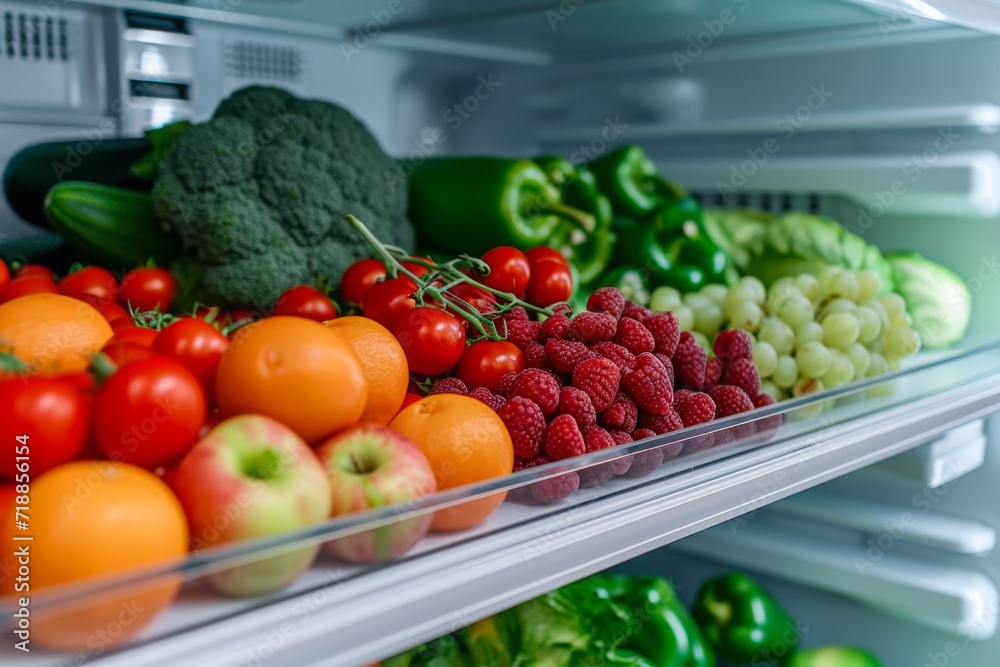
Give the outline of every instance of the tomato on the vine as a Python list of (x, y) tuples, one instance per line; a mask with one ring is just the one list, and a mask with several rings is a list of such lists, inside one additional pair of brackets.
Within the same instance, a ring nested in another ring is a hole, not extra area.
[(136, 361), (148, 358), (154, 354), (153, 350), (150, 346), (133, 342), (120, 342), (109, 342), (102, 348), (101, 353), (105, 354), (115, 365), (119, 369), (126, 364)]
[(197, 440), (199, 432), (207, 417), (207, 402), (200, 380), (178, 361), (159, 355), (153, 355), (147, 359), (135, 361), (124, 366), (107, 379), (94, 401), (94, 440), (99, 450), (107, 457), (151, 469), (169, 462), (184, 454)]
[(154, 329), (132, 325), (133, 326), (123, 326), (123, 328), (115, 329), (115, 324), (123, 320), (117, 320), (112, 323), (112, 328), (115, 332), (107, 343), (131, 342), (147, 346), (152, 346), (157, 337), (159, 332)]
[(37, 278), (43, 278), (55, 282), (55, 276), (53, 271), (47, 267), (39, 264), (24, 264), (16, 270), (13, 277), (16, 279), (32, 277)]
[(451, 296), (464, 301), (481, 313), (485, 314), (493, 312), (497, 310), (497, 300), (495, 296), (489, 292), (473, 285), (469, 283), (461, 283), (449, 289), (447, 293)]
[(460, 379), (471, 389), (475, 387), (484, 387), (495, 393), (502, 377), (508, 373), (525, 369), (525, 358), (523, 353), (515, 344), (505, 341), (496, 341), (482, 340), (469, 345), (463, 353), (457, 365), (456, 376)]
[(205, 387), (207, 395), (211, 396), (214, 392), (215, 380), (221, 358), (231, 343), (226, 336), (210, 324), (200, 319), (187, 317), (178, 320), (161, 331), (154, 342), (153, 349), (177, 360), (197, 375)]
[(346, 301), (350, 303), (361, 304), (366, 292), (387, 276), (386, 269), (381, 261), (369, 258), (356, 261), (346, 269), (341, 280), (340, 291)]
[(59, 292), (64, 295), (87, 302), (99, 310), (108, 305), (117, 301), (119, 290), (119, 284), (115, 277), (106, 269), (95, 266), (89, 266), (73, 272), (64, 277), (58, 284)]
[(161, 312), (166, 312), (170, 309), (177, 290), (177, 281), (168, 270), (160, 268), (142, 267), (128, 272), (122, 279), (120, 293), (120, 302), (124, 305), (130, 306), (133, 310), (150, 311), (157, 309)]
[(516, 296), (522, 294), (528, 287), (531, 277), (530, 261), (526, 255), (516, 248), (508, 246), (500, 246), (487, 251), (481, 258), (490, 268), (489, 275), (479, 278), (479, 282), (497, 290), (510, 293)]
[(31, 376), (0, 381), (0, 440), (3, 454), (0, 458), (0, 480), (14, 480), (17, 472), (16, 447), (20, 446), (17, 436), (28, 436), (27, 446), (30, 453), (30, 473), (33, 479), (46, 470), (75, 458), (83, 451), (90, 423), (89, 405), (81, 389), (71, 382), (56, 378)]
[[(421, 277), (428, 273), (430, 269), (422, 265), (413, 262), (401, 261), (400, 265), (416, 276)], [(429, 262), (431, 261), (429, 257), (418, 257)]]
[(416, 307), (416, 302), (411, 295), (417, 290), (416, 284), (408, 278), (400, 277), (378, 283), (368, 290), (362, 301), (362, 308), (365, 316), (376, 321), (391, 330), (401, 314)]
[(427, 306), (423, 306), (410, 309), (400, 315), (392, 329), (393, 334), (403, 348), (410, 371), (428, 375), (439, 375), (451, 369), (459, 361), (465, 348), (466, 337), (462, 322), (452, 314), (441, 309)]
[(322, 322), (335, 319), (337, 315), (336, 309), (328, 297), (314, 287), (303, 285), (296, 285), (283, 292), (276, 302), (273, 314), (277, 316), (296, 316), (314, 320), (318, 322)]
[(9, 269), (6, 263), (2, 260), (0, 260), (0, 292), (6, 286), (10, 279), (10, 274)]
[(15, 276), (0, 292), (0, 303), (9, 301), (22, 296), (39, 293), (58, 293), (58, 287), (54, 281), (48, 278), (41, 277), (34, 275), (29, 275), (25, 277)]
[(109, 323), (113, 322), (120, 319), (126, 319), (131, 322), (132, 318), (128, 311), (119, 304), (117, 303), (109, 303), (98, 309)]
[(573, 293), (573, 280), (568, 261), (556, 250), (547, 246), (538, 246), (527, 251), (526, 255), (531, 265), (531, 278), (527, 289), (525, 298), (529, 303), (541, 307), (546, 307), (556, 303), (568, 300)]

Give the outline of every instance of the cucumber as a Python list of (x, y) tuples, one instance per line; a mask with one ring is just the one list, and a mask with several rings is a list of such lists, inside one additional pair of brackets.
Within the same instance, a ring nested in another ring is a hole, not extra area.
[(126, 269), (145, 264), (151, 257), (159, 266), (168, 266), (182, 255), (182, 244), (179, 237), (166, 231), (157, 218), (148, 193), (82, 181), (66, 181), (50, 188), (44, 202), (44, 213), (52, 227), (67, 243), (109, 268)]

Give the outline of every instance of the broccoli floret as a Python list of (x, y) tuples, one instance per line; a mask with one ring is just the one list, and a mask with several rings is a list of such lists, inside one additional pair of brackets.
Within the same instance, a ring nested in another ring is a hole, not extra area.
[(406, 216), (406, 188), (388, 186), (403, 181), (398, 164), (385, 154), (365, 126), (344, 109), (332, 103), (300, 99), (282, 89), (253, 86), (238, 91), (220, 104), (211, 120), (184, 131), (162, 163), (151, 197), (162, 223), (178, 232), (189, 252), (202, 264), (204, 298), (227, 304), (267, 310), (284, 290), (295, 284), (321, 281), (335, 288), (348, 265), (371, 251), (343, 219), (348, 213), (357, 216), (383, 242), (413, 250), (414, 232)]

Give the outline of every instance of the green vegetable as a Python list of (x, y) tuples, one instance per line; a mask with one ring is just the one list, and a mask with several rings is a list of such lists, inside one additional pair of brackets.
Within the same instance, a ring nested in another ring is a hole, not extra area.
[(923, 345), (930, 348), (946, 347), (958, 343), (965, 334), (971, 315), (971, 295), (967, 286), (961, 278), (946, 267), (926, 259), (914, 252), (894, 252), (886, 255), (886, 259), (891, 267), (896, 290), (904, 299), (908, 312), (913, 320), (913, 327), (920, 336)]
[(363, 218), (371, 231), (384, 242), (412, 250), (414, 233), (406, 218), (406, 190), (391, 184), (403, 181), (398, 165), (384, 154), (369, 131), (347, 111), (329, 102), (300, 99), (278, 88), (252, 86), (239, 90), (219, 105), (212, 119), (179, 133), (173, 149), (160, 164), (159, 175), (152, 191), (153, 205), (162, 222), (181, 236), (187, 250), (201, 263), (203, 298), (233, 306), (267, 308), (292, 284), (321, 282), (335, 288), (348, 265), (371, 252), (365, 241), (352, 231), (344, 216), (351, 213)]
[(149, 194), (132, 190), (79, 181), (67, 181), (50, 188), (43, 210), (54, 230), (71, 245), (107, 266), (122, 269), (144, 264), (151, 256), (158, 264), (168, 265), (181, 255), (182, 248), (178, 236), (166, 232), (156, 217)]
[(137, 178), (148, 183), (154, 183), (159, 173), (159, 167), (165, 157), (173, 148), (179, 135), (193, 126), (189, 121), (179, 121), (161, 127), (145, 131), (145, 137), (151, 148), (148, 153), (131, 165), (131, 172)]
[(715, 667), (715, 656), (703, 639), (696, 624), (667, 581), (661, 577), (615, 575), (606, 577), (607, 586), (613, 599), (620, 607), (629, 611), (635, 617), (634, 628), (621, 647), (639, 654), (656, 667)]
[(849, 647), (831, 646), (828, 647), (804, 650), (796, 654), (786, 663), (786, 667), (882, 667), (882, 663), (871, 654), (863, 650)]
[(620, 215), (641, 216), (672, 203), (686, 195), (683, 190), (660, 175), (655, 165), (637, 145), (625, 146), (591, 162), (588, 166), (594, 174), (600, 191), (609, 197), (615, 212)]
[(454, 635), (447, 635), (433, 641), (382, 661), (382, 667), (473, 667), (476, 663), (471, 662), (470, 658), (458, 636)]
[(798, 628), (792, 619), (768, 593), (746, 574), (731, 573), (705, 581), (698, 592), (692, 612), (709, 644), (721, 658), (741, 664), (779, 659), (794, 652), (799, 642)]
[(511, 667), (520, 649), (520, 628), (518, 614), (508, 611), (476, 622), (468, 627), (466, 638), (473, 664), (485, 667)]

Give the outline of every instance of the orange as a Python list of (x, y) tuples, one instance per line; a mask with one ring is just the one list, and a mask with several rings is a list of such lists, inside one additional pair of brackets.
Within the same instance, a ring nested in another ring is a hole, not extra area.
[(40, 293), (23, 296), (0, 305), (0, 352), (11, 353), (28, 367), (29, 372), (50, 375), (83, 371), (88, 367), (91, 357), (103, 347), (113, 334), (109, 324), (99, 311), (83, 301), (57, 294)]
[(325, 322), (326, 326), (332, 329), (349, 343), (362, 364), (362, 369), (369, 386), (368, 401), (359, 422), (386, 425), (399, 411), (406, 393), (409, 380), (409, 371), (404, 351), (399, 343), (389, 330), (374, 320), (358, 316), (348, 316)]
[[(31, 485), (28, 531), (15, 530), (15, 508), (8, 506), (0, 524), (0, 540), (13, 549), (29, 544), (30, 555), (28, 581), (32, 598), (40, 598), (47, 589), (103, 575), (107, 576), (138, 568), (176, 563), (187, 554), (188, 528), (182, 507), (167, 485), (152, 473), (129, 464), (103, 461), (80, 461), (59, 466), (38, 477)], [(87, 596), (69, 606), (31, 608), (31, 641), (44, 647), (64, 651), (91, 650), (99, 646), (107, 650), (137, 633), (172, 601), (180, 585), (176, 576)], [(13, 575), (0, 585), (3, 595), (25, 595)], [(14, 541), (15, 536), (32, 535), (33, 541)]]
[(283, 423), (309, 443), (316, 443), (336, 431), (357, 423), (364, 411), (369, 392), (369, 384), (364, 375), (361, 362), (349, 343), (336, 333), (322, 324), (302, 317), (277, 316), (263, 319), (237, 330), (220, 362), (216, 380), (216, 396), (220, 414), (223, 418), (246, 413), (262, 414)]
[[(455, 394), (439, 394), (424, 398), (404, 409), (388, 425), (414, 440), (422, 449), (434, 472), (438, 490), (446, 490), (512, 473), (514, 458), (511, 438), (503, 422), (493, 410), (478, 400)], [(432, 525), (433, 530), (459, 530), (479, 524), (489, 516), (505, 498), (507, 492), (498, 492), (436, 512)]]

